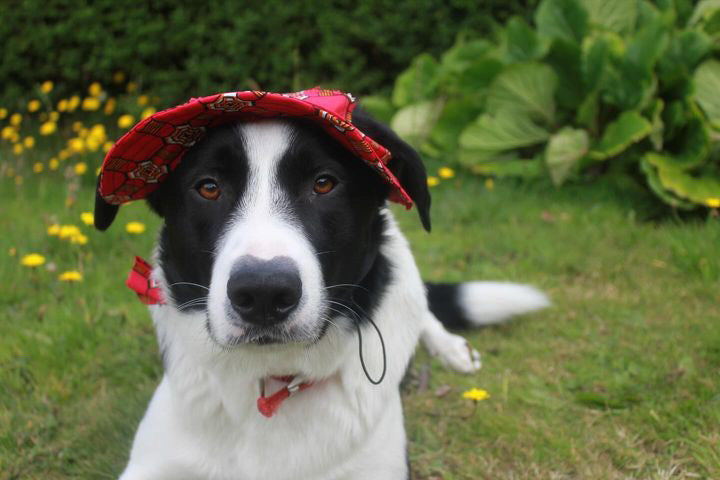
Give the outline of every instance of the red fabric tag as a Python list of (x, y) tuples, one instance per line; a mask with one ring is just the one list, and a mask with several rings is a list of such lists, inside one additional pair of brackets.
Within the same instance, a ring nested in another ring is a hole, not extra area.
[(152, 269), (151, 265), (141, 258), (136, 256), (135, 261), (126, 281), (126, 285), (137, 294), (139, 299), (146, 305), (159, 304), (165, 303), (162, 294), (161, 289), (157, 287), (151, 277)]

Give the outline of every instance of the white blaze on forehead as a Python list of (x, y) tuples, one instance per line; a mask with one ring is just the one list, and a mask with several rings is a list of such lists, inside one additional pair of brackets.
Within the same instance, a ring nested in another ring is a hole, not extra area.
[(243, 333), (241, 327), (231, 326), (226, 317), (229, 307), (226, 290), (226, 285), (234, 264), (242, 257), (248, 255), (267, 260), (280, 256), (292, 259), (297, 265), (300, 272), (303, 293), (298, 307), (286, 323), (288, 327), (310, 332), (316, 327), (324, 294), (321, 269), (313, 247), (304, 232), (302, 226), (287, 207), (289, 199), (278, 180), (278, 169), (283, 156), (291, 145), (294, 131), (290, 124), (279, 121), (265, 121), (238, 125), (237, 134), (242, 136), (248, 165), (248, 176), (246, 188), (219, 244), (211, 281), (209, 311), (211, 324), (218, 340)]

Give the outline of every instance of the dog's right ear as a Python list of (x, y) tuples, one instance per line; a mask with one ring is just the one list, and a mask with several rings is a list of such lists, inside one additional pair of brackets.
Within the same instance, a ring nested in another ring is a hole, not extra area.
[(95, 191), (94, 225), (99, 231), (104, 231), (111, 225), (115, 218), (119, 209), (119, 205), (113, 205), (106, 202), (99, 193), (99, 186), (100, 176), (98, 176), (98, 185)]
[(431, 198), (427, 183), (427, 176), (425, 167), (418, 153), (410, 145), (405, 142), (387, 126), (374, 119), (359, 107), (353, 113), (353, 123), (364, 133), (390, 151), (392, 157), (388, 163), (388, 167), (398, 179), (415, 204), (419, 214), (421, 222), (426, 231), (431, 231), (430, 212)]

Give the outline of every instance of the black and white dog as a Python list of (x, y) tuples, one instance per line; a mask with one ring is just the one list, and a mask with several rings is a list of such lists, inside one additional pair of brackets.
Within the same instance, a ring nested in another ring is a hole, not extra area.
[[(424, 285), (408, 245), (386, 206), (388, 184), (317, 126), (301, 119), (275, 119), (219, 126), (189, 151), (185, 160), (149, 198), (150, 207), (165, 220), (156, 248), (154, 276), (168, 303), (150, 307), (164, 361), (164, 375), (137, 432), (122, 480), (201, 479), (245, 480), (350, 479), (395, 480), (409, 478), (406, 441), (399, 386), (419, 339), (450, 368), (467, 373), (480, 368), (479, 356), (462, 338), (446, 331), (443, 325), (469, 327), (499, 322), (510, 316), (547, 306), (546, 296), (530, 287), (505, 283), (475, 282), (458, 285)], [(424, 165), (415, 151), (384, 126), (356, 110), (354, 124), (392, 152), (390, 167), (416, 204), (424, 228), (430, 230), (430, 201)], [(106, 227), (112, 221), (113, 209), (99, 204), (95, 220)], [(258, 399), (276, 398), (282, 397), (262, 415), (258, 410)]]

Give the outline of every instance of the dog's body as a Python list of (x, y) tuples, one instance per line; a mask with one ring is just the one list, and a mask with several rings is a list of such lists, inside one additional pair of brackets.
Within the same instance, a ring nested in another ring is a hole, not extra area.
[[(275, 120), (220, 127), (195, 149), (149, 202), (166, 221), (159, 242), (153, 275), (168, 302), (151, 308), (166, 371), (138, 430), (123, 480), (198, 479), (404, 479), (409, 476), (399, 385), (419, 338), (449, 366), (468, 373), (479, 368), (479, 357), (462, 338), (447, 332), (436, 316), (470, 326), (491, 323), (547, 305), (545, 297), (534, 289), (510, 284), (471, 283), (458, 286), (424, 286), (407, 243), (384, 204), (388, 192), (374, 173), (314, 127), (299, 121)], [(396, 173), (416, 204), (424, 224), (429, 229), (429, 196), (424, 169), (416, 154), (390, 131), (360, 113), (355, 123), (392, 151)], [(286, 387), (289, 375), (312, 385), (286, 399), (269, 419), (259, 413), (256, 405), (263, 381), (268, 395)]]

